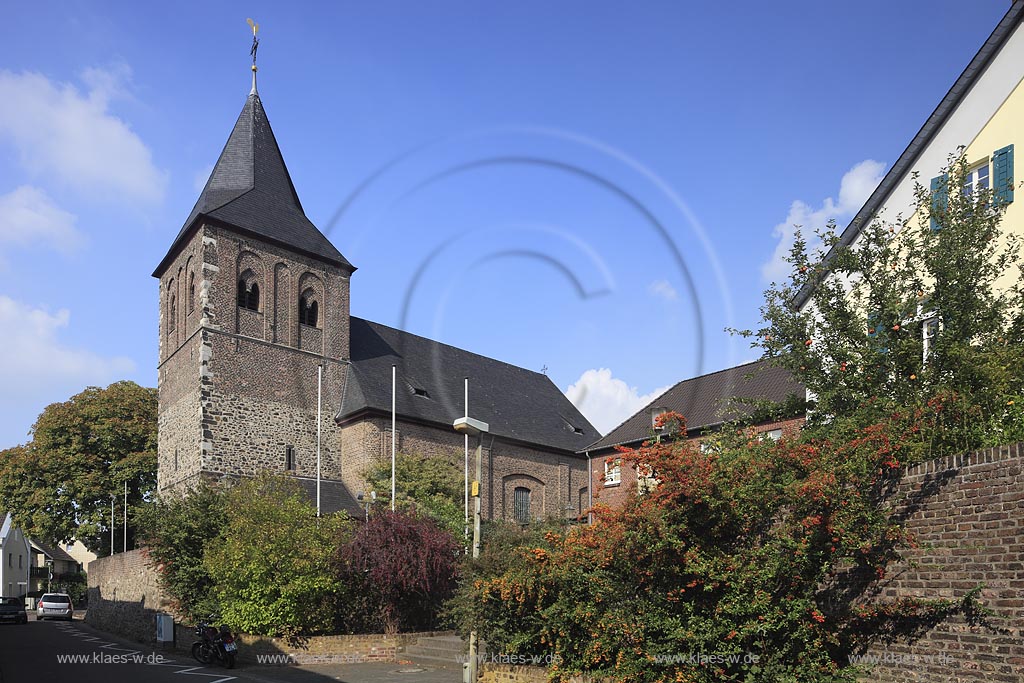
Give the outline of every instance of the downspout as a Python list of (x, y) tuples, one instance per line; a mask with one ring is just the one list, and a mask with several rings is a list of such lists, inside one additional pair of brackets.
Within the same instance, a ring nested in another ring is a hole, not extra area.
[(593, 491), (592, 490), (592, 475), (591, 456), (588, 449), (585, 453), (587, 458), (588, 468), (588, 488), (587, 486), (588, 494), (588, 524), (592, 524)]

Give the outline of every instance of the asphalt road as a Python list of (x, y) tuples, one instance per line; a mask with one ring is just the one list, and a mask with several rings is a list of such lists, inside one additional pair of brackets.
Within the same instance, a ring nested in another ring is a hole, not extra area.
[(37, 683), (41, 681), (67, 681), (77, 683), (226, 683), (230, 681), (241, 683), (378, 683), (406, 681), (421, 683), (453, 683), (461, 680), (461, 672), (394, 664), (361, 664), (330, 666), (293, 667), (263, 666), (241, 663), (238, 668), (230, 670), (219, 667), (204, 667), (180, 652), (152, 650), (143, 645), (114, 639), (85, 625), (77, 620), (72, 622), (38, 621), (30, 614), (28, 625), (0, 624), (0, 683)]

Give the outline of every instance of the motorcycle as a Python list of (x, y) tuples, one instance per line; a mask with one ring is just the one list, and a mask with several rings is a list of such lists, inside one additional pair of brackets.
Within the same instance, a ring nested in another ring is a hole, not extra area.
[[(221, 625), (219, 629), (205, 622), (200, 622), (195, 629), (195, 634), (200, 640), (193, 644), (191, 651), (193, 657), (202, 664), (209, 665), (217, 661), (229, 669), (234, 667), (237, 649), (234, 637), (227, 625)], [(212, 622), (215, 616), (211, 614), (207, 619)]]

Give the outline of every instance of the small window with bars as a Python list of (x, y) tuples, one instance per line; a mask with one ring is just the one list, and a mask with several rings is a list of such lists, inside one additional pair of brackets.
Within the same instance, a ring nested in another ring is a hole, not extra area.
[(294, 447), (290, 445), (285, 447), (285, 469), (288, 471), (295, 471), (297, 466), (295, 455)]
[(529, 489), (524, 487), (516, 487), (513, 493), (513, 518), (516, 523), (521, 524), (528, 524), (531, 519), (531, 493)]

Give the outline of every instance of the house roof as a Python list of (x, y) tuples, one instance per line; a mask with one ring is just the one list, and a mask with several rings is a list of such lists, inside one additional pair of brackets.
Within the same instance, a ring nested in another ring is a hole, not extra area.
[[(864, 227), (868, 224), (903, 177), (910, 173), (916, 160), (943, 126), (1022, 20), (1024, 16), (1024, 0), (1014, 0), (1010, 8), (974, 57), (955, 82), (869, 198), (841, 234), (838, 241), (825, 256), (825, 263), (829, 262), (837, 249), (851, 245)], [(809, 282), (798, 292), (793, 301), (797, 307), (802, 307), (808, 300), (814, 288), (814, 282)]]
[(547, 376), (403, 331), (359, 318), (351, 317), (351, 362), (337, 419), (342, 421), (366, 410), (391, 413), (391, 365), (397, 366), (398, 387), (395, 410), (399, 416), (443, 425), (450, 429), (453, 421), (464, 415), (464, 378), (469, 377), (469, 416), (488, 423), (491, 435), (576, 453), (601, 435)]
[(204, 218), (227, 225), (242, 232), (273, 242), (351, 271), (356, 270), (305, 215), (258, 94), (254, 92), (249, 95), (207, 182), (199, 198), (169, 250), (154, 272), (158, 278)]
[(30, 544), (49, 558), (56, 561), (63, 561), (73, 563), (77, 563), (77, 561), (65, 551), (58, 546), (52, 547), (32, 539)]
[[(353, 516), (361, 517), (364, 513), (354, 493), (349, 491), (347, 487), (339, 481), (321, 479), (320, 502), (321, 511), (328, 514), (336, 512), (343, 511)], [(308, 499), (316, 504), (316, 479), (295, 477)]]
[(704, 429), (750, 414), (753, 408), (745, 405), (725, 405), (729, 398), (758, 399), (781, 402), (791, 395), (805, 396), (805, 387), (794, 379), (789, 371), (771, 364), (765, 359), (680, 381), (599, 440), (589, 446), (587, 450), (593, 451), (642, 441), (652, 436), (652, 408), (667, 408), (686, 417), (687, 431)]

